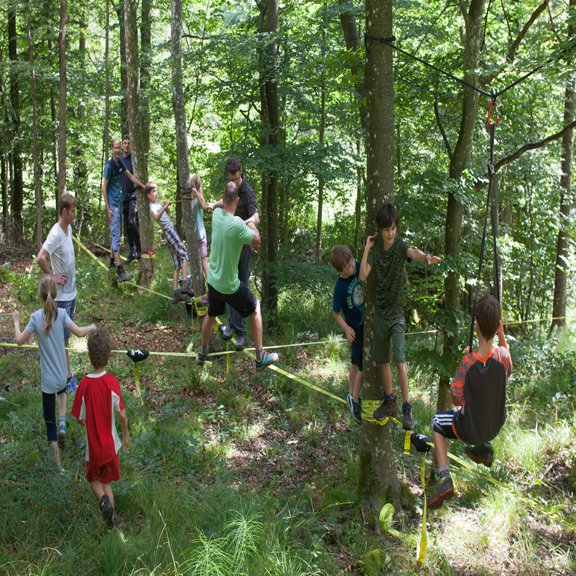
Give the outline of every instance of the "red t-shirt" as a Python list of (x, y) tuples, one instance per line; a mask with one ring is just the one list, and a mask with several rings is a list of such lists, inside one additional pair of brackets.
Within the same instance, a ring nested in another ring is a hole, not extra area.
[(75, 395), (71, 413), (76, 419), (85, 423), (88, 440), (85, 459), (96, 465), (103, 465), (113, 460), (120, 448), (121, 442), (116, 429), (115, 420), (115, 412), (124, 410), (119, 382), (114, 376), (104, 371), (98, 374), (89, 374), (82, 378)]

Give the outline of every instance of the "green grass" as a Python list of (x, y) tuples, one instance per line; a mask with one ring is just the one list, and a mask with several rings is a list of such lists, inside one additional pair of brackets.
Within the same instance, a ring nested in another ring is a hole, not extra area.
[[(113, 355), (109, 367), (122, 383), (133, 444), (121, 453), (122, 480), (114, 485), (117, 509), (123, 523), (121, 530), (105, 531), (97, 504), (84, 478), (84, 431), (72, 421), (64, 454), (65, 476), (55, 474), (42, 420), (37, 351), (10, 350), (0, 357), (0, 377), (11, 389), (0, 394), (0, 437), (0, 573), (10, 575), (173, 575), (196, 574), (267, 576), (421, 574), (570, 574), (576, 566), (572, 543), (575, 532), (574, 498), (576, 490), (576, 403), (574, 335), (567, 331), (554, 339), (537, 333), (512, 343), (516, 373), (510, 383), (509, 418), (495, 444), (496, 460), (491, 470), (470, 463), (470, 468), (451, 465), (458, 497), (428, 518), (429, 542), (426, 567), (416, 567), (414, 543), (387, 533), (379, 534), (366, 524), (357, 502), (358, 456), (361, 434), (342, 404), (269, 370), (255, 375), (251, 361), (234, 354), (229, 372), (224, 361), (199, 369), (189, 359), (153, 356), (141, 365), (142, 398), (135, 395), (133, 367), (125, 355)], [(327, 339), (323, 345), (282, 349), (282, 367), (342, 398), (346, 394), (349, 350), (330, 315), (333, 277), (324, 269), (305, 287), (296, 274), (281, 295), (280, 330), (264, 342), (281, 343)], [(78, 320), (81, 325), (95, 319), (120, 335), (127, 327), (146, 347), (161, 333), (162, 344), (183, 350), (190, 340), (198, 341), (182, 307), (124, 286), (110, 289), (107, 276), (79, 256), (79, 285), (90, 285), (90, 291), (81, 292)], [(403, 431), (393, 430), (392, 438), (402, 490), (403, 514), (397, 514), (393, 527), (414, 539), (420, 534), (422, 505), (419, 474), (420, 457), (402, 455)], [(411, 360), (411, 342), (408, 338), (410, 387), (417, 430), (430, 434), (430, 418), (435, 407), (436, 379), (427, 361), (434, 349), (419, 337), (416, 360)], [(30, 274), (10, 276), (24, 318), (35, 308), (35, 286)], [(170, 262), (161, 248), (155, 265), (162, 271), (154, 289), (171, 294)], [(74, 371), (81, 373), (89, 369), (85, 352), (71, 354)], [(454, 442), (450, 449), (464, 460), (462, 444)], [(185, 338), (170, 338), (184, 328)]]

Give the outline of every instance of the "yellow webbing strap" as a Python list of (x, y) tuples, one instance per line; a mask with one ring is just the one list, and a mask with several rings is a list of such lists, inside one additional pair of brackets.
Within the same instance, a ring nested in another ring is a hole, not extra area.
[(424, 452), (420, 469), (420, 474), (423, 497), (423, 509), (421, 526), (420, 539), (417, 548), (417, 563), (423, 564), (425, 561), (427, 546), (427, 508), (426, 485), (426, 481), (425, 477), (426, 471), (426, 454)]
[(404, 442), (404, 452), (405, 456), (410, 454), (411, 442), (411, 431), (407, 430), (405, 431)]

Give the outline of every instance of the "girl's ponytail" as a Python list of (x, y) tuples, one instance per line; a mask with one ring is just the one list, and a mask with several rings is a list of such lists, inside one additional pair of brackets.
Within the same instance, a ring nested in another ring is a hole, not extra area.
[(44, 302), (43, 310), (44, 312), (44, 322), (45, 326), (44, 330), (46, 335), (49, 335), (53, 320), (57, 319), (58, 313), (58, 307), (55, 300), (57, 295), (57, 286), (53, 276), (47, 275), (41, 279), (38, 291), (40, 299)]

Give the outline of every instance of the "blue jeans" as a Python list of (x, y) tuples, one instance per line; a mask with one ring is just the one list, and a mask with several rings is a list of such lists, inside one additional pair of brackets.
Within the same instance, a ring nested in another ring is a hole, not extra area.
[(110, 223), (111, 239), (111, 249), (112, 253), (120, 251), (121, 234), (121, 217), (122, 213), (120, 207), (116, 205), (109, 205), (112, 215)]
[[(69, 316), (72, 321), (74, 318), (75, 312), (76, 298), (71, 300), (63, 301), (56, 300), (56, 305), (57, 303), (58, 308), (65, 309)], [(71, 334), (69, 328), (64, 327), (65, 342), (68, 342)]]

